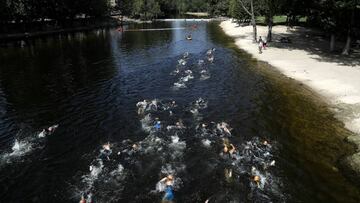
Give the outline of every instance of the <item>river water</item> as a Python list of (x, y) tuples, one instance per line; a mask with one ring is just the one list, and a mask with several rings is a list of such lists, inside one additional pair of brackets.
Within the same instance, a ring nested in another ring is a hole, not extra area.
[[(159, 180), (168, 175), (173, 175), (175, 202), (277, 202), (360, 202), (360, 189), (341, 174), (339, 160), (354, 149), (342, 140), (349, 134), (322, 102), (305, 87), (281, 76), (265, 64), (256, 61), (235, 47), (233, 41), (224, 35), (216, 23), (174, 21), (140, 25), (129, 25), (126, 32), (119, 32), (115, 29), (103, 30), (57, 36), (1, 46), (0, 54), (0, 202), (78, 202), (82, 195), (94, 202), (160, 202), (164, 194)], [(232, 157), (222, 156), (223, 139), (227, 139), (237, 148)], [(40, 136), (42, 129), (56, 124), (60, 126), (51, 134)], [(104, 151), (102, 145), (110, 143), (111, 152)], [(186, 40), (185, 35), (192, 33), (192, 40)], [(258, 183), (253, 180), (256, 175), (261, 179)], [(160, 120), (159, 130), (154, 125)], [(136, 103), (147, 100), (143, 106)], [(206, 52), (214, 47), (211, 55)], [(172, 28), (176, 29), (155, 30), (161, 28)], [(135, 31), (140, 28), (152, 30)]]

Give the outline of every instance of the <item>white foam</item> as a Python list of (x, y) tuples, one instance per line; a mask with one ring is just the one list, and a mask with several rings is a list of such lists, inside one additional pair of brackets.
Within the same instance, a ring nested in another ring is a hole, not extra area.
[(150, 132), (152, 128), (153, 121), (150, 114), (147, 114), (144, 118), (140, 120), (142, 127), (143, 130), (147, 132)]
[(211, 141), (207, 139), (203, 139), (205, 140), (202, 140), (202, 144), (206, 147), (210, 147), (211, 145)]
[(41, 131), (38, 135), (39, 138), (43, 138), (47, 135), (45, 135), (45, 130)]
[(175, 89), (186, 88), (186, 84), (182, 82), (176, 82), (175, 81), (174, 86)]
[(27, 140), (20, 140), (20, 141), (16, 139), (14, 142), (14, 144), (12, 147), (12, 152), (2, 154), (1, 157), (2, 162), (11, 163), (12, 160), (16, 158), (21, 157), (27, 154), (33, 150), (34, 148), (34, 143), (31, 142)]
[(178, 64), (184, 66), (188, 63), (187, 62), (185, 59), (180, 59), (179, 61), (178, 59)]
[(98, 165), (92, 165), (88, 168), (90, 168), (90, 176), (92, 180), (95, 180), (99, 175), (102, 171), (103, 167), (104, 167), (103, 162), (101, 159), (98, 159)]

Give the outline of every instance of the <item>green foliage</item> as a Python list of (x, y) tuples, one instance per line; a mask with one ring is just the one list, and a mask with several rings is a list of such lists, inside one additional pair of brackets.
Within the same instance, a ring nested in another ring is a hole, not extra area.
[(234, 5), (234, 0), (211, 0), (209, 1), (209, 5), (208, 12), (213, 16), (225, 16), (229, 14), (230, 10), (230, 6), (233, 5)]
[(132, 16), (140, 18), (144, 20), (150, 20), (155, 18), (159, 15), (161, 14), (160, 5), (156, 0), (134, 0), (131, 7), (132, 9), (131, 16)]
[(119, 0), (117, 3), (120, 10), (123, 15), (127, 15), (132, 17), (144, 19), (149, 20), (153, 19), (157, 17), (169, 16), (173, 16), (176, 14), (183, 14), (187, 12), (206, 12), (208, 9), (208, 4), (206, 0)]
[(49, 19), (59, 20), (70, 19), (82, 14), (93, 17), (100, 17), (108, 15), (109, 9), (109, 1), (107, 0), (52, 0), (1, 0), (0, 5), (0, 22), (6, 23), (6, 22), (15, 20), (16, 21), (21, 21), (30, 22), (48, 18)]
[(230, 0), (229, 5), (229, 13), (230, 17), (231, 17), (238, 20), (248, 19), (250, 18), (249, 16), (242, 7), (238, 1), (239, 0)]

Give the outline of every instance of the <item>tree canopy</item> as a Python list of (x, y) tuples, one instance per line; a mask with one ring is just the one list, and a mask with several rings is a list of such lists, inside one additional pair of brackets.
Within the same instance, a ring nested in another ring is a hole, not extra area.
[(0, 0), (0, 23), (7, 23), (10, 21), (19, 21), (28, 22), (37, 21), (43, 19), (52, 19), (61, 21), (67, 19), (72, 19), (79, 15), (84, 15), (88, 17), (101, 17), (105, 16), (109, 14), (109, 9), (110, 5), (108, 0), (64, 0), (60, 1), (56, 0)]

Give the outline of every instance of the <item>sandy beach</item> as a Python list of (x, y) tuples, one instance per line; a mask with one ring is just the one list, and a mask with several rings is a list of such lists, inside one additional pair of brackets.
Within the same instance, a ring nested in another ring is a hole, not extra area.
[[(349, 57), (331, 54), (327, 52), (329, 44), (324, 38), (322, 33), (299, 27), (295, 27), (290, 29), (285, 26), (273, 26), (273, 43), (270, 43), (268, 48), (260, 55), (257, 44), (253, 44), (252, 26), (240, 26), (230, 20), (222, 22), (220, 25), (226, 34), (234, 38), (237, 46), (249, 53), (255, 58), (268, 63), (276, 68), (285, 75), (298, 81), (308, 86), (321, 96), (324, 97), (334, 111), (337, 118), (343, 122), (346, 128), (352, 131), (355, 135), (347, 138), (358, 146), (358, 152), (346, 159), (347, 164), (360, 175), (360, 76), (360, 58), (357, 52)], [(267, 26), (257, 26), (258, 35), (264, 38), (267, 34)], [(280, 37), (289, 37), (292, 43), (279, 43)]]

